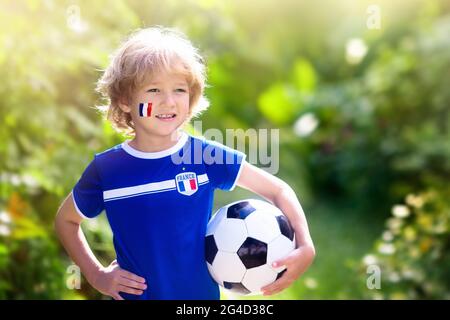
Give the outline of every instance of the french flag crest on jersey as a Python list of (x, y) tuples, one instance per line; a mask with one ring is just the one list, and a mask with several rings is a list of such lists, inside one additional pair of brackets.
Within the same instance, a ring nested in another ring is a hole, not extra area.
[(178, 192), (185, 195), (189, 196), (193, 194), (198, 190), (198, 186), (196, 173), (192, 172), (184, 172), (186, 173), (181, 173), (175, 176), (175, 180)]

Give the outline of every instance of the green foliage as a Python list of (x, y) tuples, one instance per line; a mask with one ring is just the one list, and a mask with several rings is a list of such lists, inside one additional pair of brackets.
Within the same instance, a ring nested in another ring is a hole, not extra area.
[(262, 94), (259, 100), (259, 104), (262, 114), (273, 123), (277, 125), (284, 125), (288, 124), (298, 111), (296, 110), (296, 106), (292, 101), (292, 92), (291, 88), (282, 84), (278, 83), (272, 85), (267, 91)]
[(36, 214), (23, 198), (17, 193), (13, 193), (8, 204), (7, 211), (0, 212), (0, 239), (5, 240), (0, 243), (0, 299), (59, 299), (64, 291), (64, 267), (60, 257), (59, 248), (52, 230), (41, 224)]
[(406, 198), (404, 204), (393, 206), (392, 217), (387, 220), (386, 228), (381, 237), (375, 244), (375, 251), (364, 258), (362, 266), (377, 265), (381, 271), (381, 290), (367, 290), (365, 294), (366, 298), (387, 299), (450, 299), (450, 190), (447, 185), (438, 190), (432, 190), (415, 195), (409, 194)]
[(450, 57), (442, 48), (450, 48), (450, 40), (441, 31), (450, 28), (450, 21), (444, 20), (435, 23), (425, 32), (417, 32), (397, 38), (398, 43), (394, 48), (383, 45), (375, 47), (365, 73), (357, 78), (337, 84), (323, 87), (318, 91), (313, 100), (309, 100), (301, 114), (313, 113), (319, 122), (318, 129), (303, 141), (302, 156), (307, 160), (312, 184), (318, 190), (332, 191), (340, 196), (344, 196), (373, 205), (398, 201), (407, 193), (422, 189), (435, 180), (444, 180), (450, 177), (450, 156), (449, 133), (450, 115), (448, 105), (450, 94), (444, 87), (450, 80)]

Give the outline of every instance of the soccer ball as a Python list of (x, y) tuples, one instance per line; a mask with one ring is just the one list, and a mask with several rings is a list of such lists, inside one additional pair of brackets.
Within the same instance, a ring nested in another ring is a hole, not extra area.
[(279, 209), (267, 202), (254, 199), (248, 199), (229, 204), (219, 209), (208, 223), (205, 241), (205, 255), (207, 266), (212, 277), (220, 286), (233, 292), (243, 295), (261, 294), (261, 288), (275, 281), (286, 271), (284, 265), (273, 269), (272, 262), (285, 257), (295, 248), (294, 232), (287, 219)]

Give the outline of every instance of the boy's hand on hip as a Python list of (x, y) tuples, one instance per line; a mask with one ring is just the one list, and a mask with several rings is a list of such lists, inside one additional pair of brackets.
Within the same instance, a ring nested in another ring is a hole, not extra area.
[(112, 297), (116, 300), (125, 300), (120, 296), (119, 292), (122, 292), (137, 295), (141, 295), (146, 288), (145, 279), (125, 270), (122, 270), (115, 259), (109, 266), (100, 270), (92, 282), (91, 285), (101, 293)]

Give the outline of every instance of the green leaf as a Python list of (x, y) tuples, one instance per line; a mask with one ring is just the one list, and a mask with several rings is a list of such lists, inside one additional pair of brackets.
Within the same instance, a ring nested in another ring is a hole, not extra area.
[(316, 87), (317, 79), (315, 70), (311, 63), (305, 59), (301, 58), (296, 60), (293, 70), (293, 82), (298, 89), (302, 92), (313, 92)]
[(291, 123), (295, 118), (296, 113), (297, 109), (298, 109), (293, 100), (294, 96), (289, 87), (281, 83), (276, 83), (270, 87), (266, 91), (262, 93), (258, 100), (259, 109), (266, 118), (275, 124), (280, 125), (285, 125)]
[(2, 256), (6, 256), (8, 253), (8, 249), (5, 245), (1, 244), (0, 245), (0, 257)]

